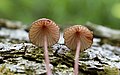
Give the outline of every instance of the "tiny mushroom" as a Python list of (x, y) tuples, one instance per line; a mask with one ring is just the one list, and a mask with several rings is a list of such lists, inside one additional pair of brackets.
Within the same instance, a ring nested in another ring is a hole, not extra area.
[(43, 18), (41, 19), (40, 19), (32, 23), (29, 33), (29, 38), (31, 42), (35, 45), (39, 47), (44, 47), (44, 51), (45, 61), (47, 73), (47, 75), (52, 75), (52, 74), (49, 64), (50, 64), (48, 52), (48, 48), (47, 47), (52, 45), (56, 43), (57, 42), (58, 42), (60, 34), (59, 36), (59, 27), (55, 24), (56, 23), (52, 21), (52, 20), (44, 18)]
[(75, 50), (76, 49), (75, 59), (74, 66), (74, 75), (78, 75), (78, 67), (79, 57), (79, 53), (83, 51), (91, 46), (93, 42), (93, 32), (92, 32), (87, 28), (81, 25), (75, 25), (69, 28), (65, 29), (64, 33), (65, 45), (69, 47), (70, 49)]

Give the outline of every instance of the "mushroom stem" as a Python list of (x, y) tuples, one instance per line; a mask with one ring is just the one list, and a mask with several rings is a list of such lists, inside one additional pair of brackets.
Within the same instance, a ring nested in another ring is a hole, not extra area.
[(47, 75), (52, 75), (52, 73), (49, 65), (50, 63), (48, 53), (47, 42), (47, 38), (48, 37), (44, 36), (44, 49), (45, 61), (47, 73)]
[(74, 68), (74, 75), (78, 75), (78, 65), (79, 59), (80, 47), (80, 40), (78, 40), (77, 43), (76, 53), (75, 57)]

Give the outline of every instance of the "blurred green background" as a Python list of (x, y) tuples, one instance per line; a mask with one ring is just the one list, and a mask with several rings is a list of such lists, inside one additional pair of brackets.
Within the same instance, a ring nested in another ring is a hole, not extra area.
[(90, 21), (97, 24), (102, 24), (102, 25), (117, 29), (120, 29), (120, 0), (0, 0), (0, 18), (4, 18), (6, 19), (22, 21), (24, 23), (30, 25), (33, 21), (43, 17), (49, 18), (53, 20), (58, 24), (63, 25), (80, 24), (84, 24), (88, 21)]

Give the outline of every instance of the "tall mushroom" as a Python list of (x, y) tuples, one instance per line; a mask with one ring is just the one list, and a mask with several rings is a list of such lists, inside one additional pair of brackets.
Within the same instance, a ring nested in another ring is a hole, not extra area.
[(52, 75), (52, 74), (49, 64), (50, 64), (49, 59), (48, 51), (47, 47), (52, 45), (56, 43), (59, 39), (59, 27), (55, 24), (56, 23), (52, 21), (52, 20), (44, 18), (43, 18), (41, 19), (40, 19), (32, 23), (29, 33), (29, 38), (31, 42), (35, 45), (39, 47), (44, 47), (44, 51), (45, 61), (47, 73), (47, 75)]
[(83, 26), (79, 25), (74, 25), (76, 26), (73, 26), (69, 28), (65, 29), (64, 33), (65, 45), (69, 47), (70, 49), (75, 50), (76, 49), (75, 59), (74, 66), (74, 75), (78, 75), (78, 68), (79, 56), (79, 52), (83, 51), (91, 46), (91, 45), (93, 41), (93, 33), (87, 28)]

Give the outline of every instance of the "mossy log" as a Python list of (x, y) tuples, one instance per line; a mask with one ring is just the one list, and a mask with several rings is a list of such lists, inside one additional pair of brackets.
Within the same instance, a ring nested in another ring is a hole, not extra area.
[(110, 28), (100, 25), (95, 24), (90, 22), (88, 22), (84, 25), (86, 26), (93, 31), (95, 36), (97, 37), (110, 39), (111, 40), (115, 40), (120, 41), (120, 30), (117, 30)]

